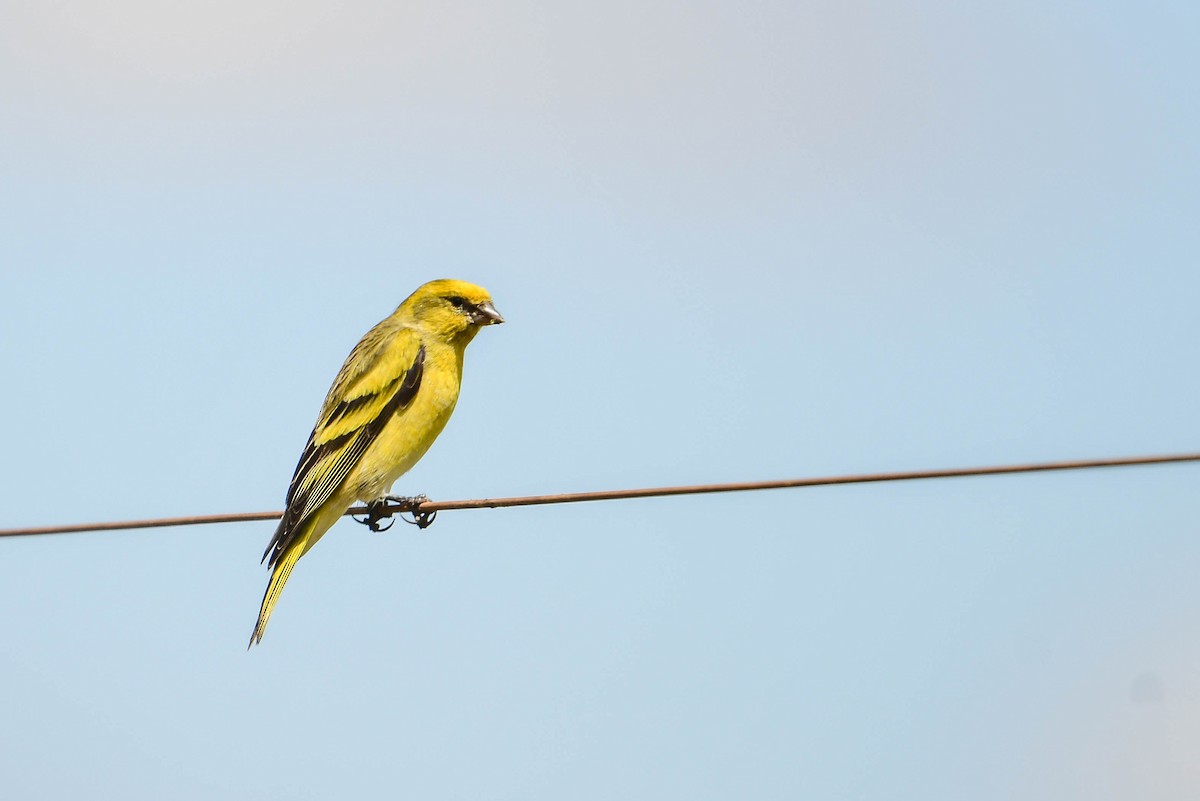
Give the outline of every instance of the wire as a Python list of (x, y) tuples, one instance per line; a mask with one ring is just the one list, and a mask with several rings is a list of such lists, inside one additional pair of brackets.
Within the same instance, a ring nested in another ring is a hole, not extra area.
[[(981, 476), (1194, 462), (1200, 462), (1200, 453), (1046, 462), (995, 466), (847, 475), (770, 481), (696, 485), (462, 500), (389, 503), (375, 510), (377, 519), (403, 512), (427, 515), (441, 511), (525, 506), (700, 494), (945, 478)], [(222, 523), (274, 520), (283, 516), (281, 511), (224, 514), (22, 528), (0, 529), (0, 537), (28, 536), (49, 534), (106, 531)], [(357, 506), (346, 510), (347, 515), (368, 513), (367, 507)]]

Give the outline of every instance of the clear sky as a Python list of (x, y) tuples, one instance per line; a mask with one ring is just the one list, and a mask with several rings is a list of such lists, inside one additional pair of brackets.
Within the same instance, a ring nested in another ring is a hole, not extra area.
[[(0, 32), (0, 410), (5, 421), (0, 526), (277, 509), (327, 386), (356, 339), (425, 280), (452, 275), (486, 285), (509, 324), (483, 331), (470, 349), (461, 403), (445, 434), (396, 490), (442, 499), (1199, 450), (1200, 8), (1196, 3), (628, 2), (195, 2), (6, 0)], [(1173, 799), (1200, 795), (1200, 467), (1183, 466), (443, 514), (431, 529), (372, 534), (348, 521), (336, 526), (294, 573), (260, 649), (244, 650), (268, 574), (259, 564), (270, 523), (0, 541), (0, 775), (8, 799), (336, 799)]]

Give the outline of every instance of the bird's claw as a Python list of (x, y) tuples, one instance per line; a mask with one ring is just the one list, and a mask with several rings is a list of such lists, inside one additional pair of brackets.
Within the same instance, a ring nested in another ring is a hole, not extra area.
[[(355, 521), (365, 525), (373, 532), (380, 532), (389, 530), (393, 524), (390, 521), (387, 527), (380, 526), (380, 521), (391, 518), (397, 513), (405, 523), (413, 524), (423, 529), (431, 525), (436, 517), (437, 511), (419, 511), (420, 505), (429, 501), (426, 495), (408, 496), (389, 496), (376, 499), (366, 505), (367, 515), (361, 518), (353, 517)], [(411, 519), (405, 516), (406, 512), (412, 515)]]
[(420, 511), (414, 510), (411, 512), (413, 516), (411, 520), (405, 517), (401, 513), (401, 518), (404, 522), (416, 525), (420, 529), (428, 528), (434, 521), (438, 511)]
[[(383, 532), (389, 530), (394, 524), (392, 517), (393, 511), (388, 508), (389, 497), (383, 497), (370, 502), (366, 505), (367, 513), (363, 518), (353, 517), (356, 522), (366, 525), (373, 532)], [(389, 521), (387, 526), (381, 526), (380, 522), (385, 519)]]
[[(430, 526), (436, 517), (437, 511), (420, 511), (419, 507), (430, 500), (427, 495), (422, 494), (417, 496), (403, 497), (388, 496), (386, 500), (400, 507), (397, 511), (404, 522), (416, 525), (419, 528), (424, 529)], [(405, 511), (412, 515), (412, 520), (404, 516)]]

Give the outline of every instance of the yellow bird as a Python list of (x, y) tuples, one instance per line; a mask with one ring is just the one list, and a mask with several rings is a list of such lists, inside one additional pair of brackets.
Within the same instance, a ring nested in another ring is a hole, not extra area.
[(286, 510), (262, 558), (273, 569), (249, 645), (261, 642), (268, 620), (297, 561), (329, 530), (355, 501), (376, 502), (426, 453), (449, 419), (459, 395), (465, 349), (482, 326), (503, 323), (486, 289), (463, 281), (444, 279), (423, 284), (390, 315), (369, 331), (351, 352), (332, 384), (298, 464), (286, 496)]

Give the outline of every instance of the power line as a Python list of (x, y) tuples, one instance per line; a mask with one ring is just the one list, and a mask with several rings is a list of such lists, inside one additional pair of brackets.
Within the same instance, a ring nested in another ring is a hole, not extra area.
[[(1200, 453), (1032, 463), (994, 466), (846, 475), (769, 481), (712, 484), (463, 500), (435, 501), (426, 500), (417, 504), (389, 503), (375, 512), (377, 519), (408, 511), (425, 517), (440, 511), (525, 506), (731, 492), (960, 477), (981, 476), (1194, 462), (1200, 462)], [(275, 520), (283, 516), (281, 511), (225, 514), (6, 529), (0, 529), (0, 537), (120, 530), (221, 523)], [(347, 510), (346, 515), (367, 514), (367, 507), (357, 506)]]

